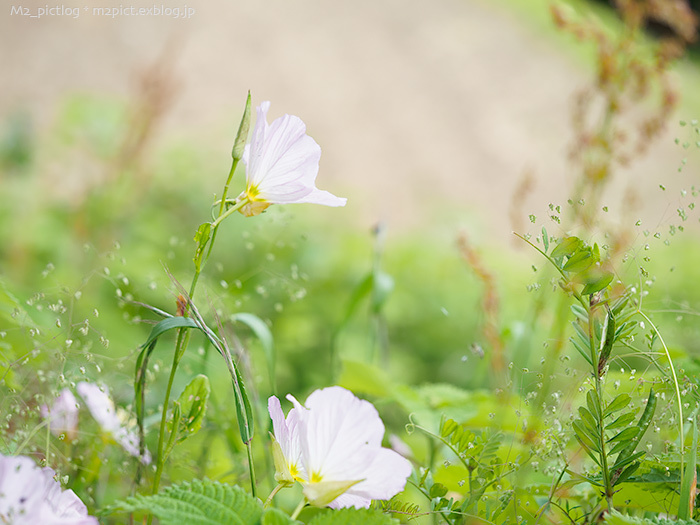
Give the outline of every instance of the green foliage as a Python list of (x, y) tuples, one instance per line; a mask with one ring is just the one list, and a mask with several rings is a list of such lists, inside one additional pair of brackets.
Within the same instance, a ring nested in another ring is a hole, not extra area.
[(694, 520), (682, 519), (670, 519), (661, 517), (647, 518), (634, 517), (622, 514), (616, 511), (605, 514), (604, 523), (608, 525), (696, 525), (700, 523)]
[(259, 502), (247, 494), (239, 487), (208, 480), (194, 480), (168, 487), (157, 494), (148, 496), (137, 495), (116, 503), (107, 512), (111, 514), (118, 512), (145, 512), (157, 517), (162, 525), (179, 525), (185, 523), (192, 525), (285, 525), (296, 523), (278, 511), (273, 509), (264, 512)]
[(169, 429), (172, 434), (177, 436), (177, 442), (181, 442), (201, 429), (206, 410), (207, 403), (210, 393), (210, 386), (208, 377), (201, 374), (193, 378), (191, 382), (187, 385), (177, 400), (173, 402), (175, 411)]
[(369, 525), (398, 525), (399, 521), (374, 509), (364, 509), (347, 508), (339, 510), (323, 512), (314, 517), (309, 523), (309, 525), (354, 525), (358, 524)]

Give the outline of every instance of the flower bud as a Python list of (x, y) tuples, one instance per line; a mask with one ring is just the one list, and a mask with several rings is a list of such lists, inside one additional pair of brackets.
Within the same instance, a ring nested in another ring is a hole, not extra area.
[(241, 160), (243, 156), (250, 126), (251, 112), (251, 96), (249, 91), (244, 112), (232, 150), (232, 156), (234, 160)]

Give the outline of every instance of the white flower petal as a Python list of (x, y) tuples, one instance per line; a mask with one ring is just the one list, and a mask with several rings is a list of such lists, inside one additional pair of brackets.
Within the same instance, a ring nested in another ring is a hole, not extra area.
[(107, 391), (92, 383), (84, 382), (77, 383), (76, 389), (85, 402), (92, 416), (106, 432), (115, 433), (121, 426), (121, 422), (117, 416), (114, 404)]
[(385, 448), (381, 448), (374, 451), (374, 458), (369, 467), (364, 470), (364, 480), (348, 490), (347, 494), (369, 499), (389, 499), (404, 489), (406, 480), (410, 476), (412, 469), (411, 463), (396, 452)]
[(48, 467), (41, 469), (29, 458), (24, 456), (8, 457), (0, 455), (0, 522), (7, 522), (16, 525), (98, 525), (97, 520), (87, 514), (87, 508), (72, 490), (62, 490), (60, 485), (54, 478), (55, 472)]
[(48, 419), (51, 431), (54, 435), (58, 436), (65, 433), (69, 439), (73, 439), (77, 433), (78, 421), (78, 413), (77, 400), (70, 389), (64, 388), (56, 398), (51, 406), (43, 405), (41, 409), (42, 416)]
[(331, 387), (313, 392), (306, 401), (307, 415), (303, 420), (305, 438), (302, 442), (304, 461), (312, 480), (314, 473), (320, 475), (325, 480), (348, 480), (366, 478), (361, 473), (369, 466), (373, 458), (371, 450), (380, 448), (384, 430), (384, 426), (374, 406), (368, 402), (357, 398), (350, 392), (340, 387)]
[(279, 399), (275, 396), (271, 396), (268, 400), (268, 411), (273, 422), (273, 428), (276, 441), (277, 440), (290, 472), (291, 477), (298, 479), (306, 479), (306, 472), (301, 462), (301, 450), (299, 441), (298, 426), (299, 422), (298, 411), (295, 407), (288, 414), (286, 420), (283, 413)]
[[(139, 448), (139, 440), (138, 435), (127, 429), (117, 413), (114, 403), (110, 397), (107, 388), (103, 389), (94, 384), (85, 382), (81, 382), (77, 384), (76, 389), (85, 402), (91, 414), (101, 427), (108, 433), (112, 434), (114, 438), (124, 449), (129, 454), (138, 458), (140, 457)], [(149, 451), (145, 450), (144, 455), (139, 459), (142, 463), (148, 465), (151, 461), (151, 456)]]
[(247, 197), (253, 201), (260, 201), (276, 204), (299, 203), (312, 203), (333, 206), (343, 206), (347, 201), (315, 187), (315, 180), (318, 173), (321, 148), (310, 136), (306, 135), (306, 127), (302, 120), (295, 116), (285, 115), (268, 124), (267, 115), (270, 106), (270, 102), (263, 102), (257, 109), (257, 118), (250, 143), (245, 148), (242, 160), (246, 166), (247, 188), (238, 198)]

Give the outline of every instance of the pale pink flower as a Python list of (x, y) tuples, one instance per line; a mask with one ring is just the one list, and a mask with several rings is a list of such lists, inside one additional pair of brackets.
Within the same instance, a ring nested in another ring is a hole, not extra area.
[(64, 434), (70, 441), (76, 437), (78, 425), (78, 410), (77, 401), (70, 389), (64, 388), (56, 398), (51, 406), (42, 405), (41, 410), (42, 416), (49, 420), (50, 429), (53, 434), (57, 436)]
[(278, 399), (272, 395), (268, 402), (268, 409), (273, 422), (276, 445), (284, 458), (284, 462), (275, 461), (279, 480), (293, 480), (302, 483), (307, 500), (313, 505), (336, 508), (349, 507), (368, 507), (373, 499), (389, 499), (404, 489), (406, 481), (412, 470), (410, 462), (396, 452), (381, 446), (384, 430), (384, 426), (374, 406), (367, 401), (359, 399), (346, 389), (339, 387), (331, 387), (313, 392), (308, 398), (304, 406), (290, 395), (286, 396), (295, 406), (285, 418)]
[[(94, 419), (97, 421), (104, 431), (111, 434), (117, 442), (119, 442), (126, 452), (135, 457), (139, 458), (139, 439), (137, 434), (126, 427), (126, 421), (118, 415), (113, 402), (106, 387), (102, 388), (94, 384), (85, 382), (80, 382), (76, 387), (78, 392), (85, 402)], [(145, 450), (144, 456), (140, 458), (142, 463), (148, 465), (151, 461), (151, 456), (148, 450)]]
[(266, 100), (257, 109), (257, 118), (250, 143), (245, 147), (243, 158), (246, 168), (246, 190), (239, 195), (238, 199), (246, 198), (250, 201), (239, 210), (246, 216), (258, 215), (271, 204), (312, 203), (335, 207), (346, 205), (346, 199), (337, 197), (326, 191), (315, 188), (315, 180), (318, 173), (321, 148), (310, 136), (306, 135), (306, 126), (298, 117), (286, 114), (268, 125), (266, 116), (271, 103)]
[(40, 468), (27, 456), (5, 456), (0, 454), (0, 522), (15, 525), (99, 525), (96, 518), (89, 516), (85, 505), (72, 490), (62, 490), (60, 483), (54, 479), (55, 473), (50, 467)]

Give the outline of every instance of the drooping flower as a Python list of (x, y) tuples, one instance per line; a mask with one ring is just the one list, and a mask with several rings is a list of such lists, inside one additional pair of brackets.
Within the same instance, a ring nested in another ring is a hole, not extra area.
[(306, 135), (306, 126), (298, 117), (286, 114), (268, 125), (266, 116), (271, 103), (266, 100), (257, 109), (257, 119), (250, 142), (246, 147), (242, 159), (246, 166), (246, 188), (237, 199), (247, 198), (249, 202), (239, 210), (246, 216), (253, 216), (261, 213), (272, 204), (311, 203), (337, 207), (345, 205), (347, 199), (337, 197), (326, 191), (315, 188), (315, 180), (318, 173), (321, 148), (310, 136)]
[(106, 432), (111, 434), (114, 438), (124, 449), (129, 454), (140, 459), (143, 464), (148, 465), (151, 461), (151, 455), (147, 449), (142, 457), (140, 457), (139, 446), (139, 439), (137, 434), (126, 427), (126, 422), (118, 415), (113, 402), (106, 388), (102, 388), (94, 384), (85, 382), (81, 382), (77, 384), (76, 389), (85, 402), (89, 410), (93, 417)]
[(77, 401), (74, 395), (70, 389), (64, 388), (56, 398), (51, 406), (45, 405), (41, 407), (42, 416), (49, 420), (50, 429), (53, 434), (59, 436), (63, 434), (70, 440), (74, 439), (77, 433), (78, 423), (78, 410)]
[(5, 456), (0, 453), (0, 523), (8, 523), (14, 525), (99, 525), (96, 518), (89, 516), (85, 505), (72, 490), (62, 490), (60, 483), (54, 479), (56, 473), (49, 467), (41, 468), (36, 465), (33, 460), (25, 456)]
[(298, 480), (304, 487), (304, 495), (312, 505), (336, 508), (349, 507), (368, 507), (373, 499), (389, 499), (404, 489), (406, 481), (411, 472), (411, 463), (397, 453), (381, 446), (384, 430), (384, 426), (374, 406), (341, 387), (331, 387), (314, 391), (307, 399), (305, 406), (300, 403), (291, 395), (286, 396), (294, 405), (285, 419), (278, 399), (273, 396), (268, 400), (268, 409), (273, 422), (276, 446), (283, 456), (284, 462), (275, 461), (277, 480)]

